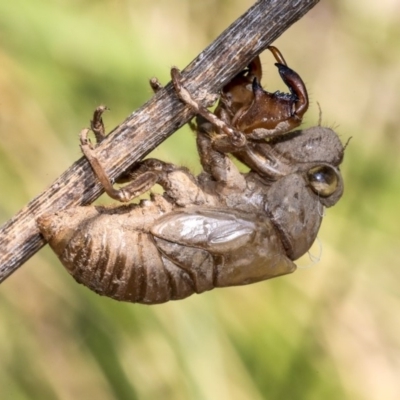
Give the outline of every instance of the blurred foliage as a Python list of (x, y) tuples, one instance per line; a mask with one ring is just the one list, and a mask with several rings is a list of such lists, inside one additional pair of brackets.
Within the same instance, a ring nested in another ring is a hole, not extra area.
[[(246, 287), (217, 290), (179, 302), (150, 307), (120, 303), (97, 296), (73, 281), (49, 249), (43, 249), (0, 287), (0, 386), (2, 399), (217, 399), (243, 400), (250, 399), (400, 399), (400, 317), (396, 310), (400, 306), (399, 271), (400, 226), (399, 221), (400, 167), (400, 4), (397, 0), (363, 1), (324, 0), (276, 42), (289, 64), (304, 77), (313, 101), (304, 126), (316, 124), (320, 102), (323, 123), (335, 128), (345, 142), (350, 137), (343, 168), (346, 186), (344, 198), (332, 209), (328, 210), (319, 237), (323, 251), (318, 264), (286, 277)], [(3, 223), (50, 183), (80, 156), (77, 135), (97, 105), (104, 102), (113, 110), (105, 116), (108, 130), (114, 127), (152, 95), (146, 80), (154, 76), (167, 83), (170, 65), (185, 66), (253, 2), (249, 1), (206, 0), (201, 2), (154, 0), (150, 2), (135, 0), (15, 0), (0, 2), (0, 217)], [(154, 156), (199, 170), (193, 136), (186, 127), (153, 152)], [(269, 53), (262, 56), (265, 73), (264, 84), (269, 90), (284, 89)], [(299, 263), (310, 265), (307, 257)]]

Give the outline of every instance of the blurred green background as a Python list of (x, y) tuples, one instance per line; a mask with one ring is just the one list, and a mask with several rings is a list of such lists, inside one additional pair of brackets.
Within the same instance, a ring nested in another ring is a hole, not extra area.
[[(335, 128), (344, 142), (351, 136), (343, 167), (346, 193), (338, 205), (327, 211), (319, 237), (322, 248), (321, 261), (292, 275), (246, 287), (222, 289), (164, 305), (150, 306), (126, 304), (103, 298), (76, 284), (48, 248), (43, 249), (0, 286), (0, 395), (2, 399), (98, 399), (239, 399), (400, 399), (400, 278), (399, 274), (400, 228), (400, 4), (397, 0), (349, 1), (327, 0), (320, 3), (276, 42), (288, 62), (307, 83), (312, 103), (303, 126), (316, 125), (318, 118), (318, 101), (321, 105), (323, 124)], [(0, 0), (0, 223), (4, 222), (46, 187), (80, 156), (78, 132), (87, 125), (94, 108), (103, 102), (113, 110), (106, 115), (106, 128), (110, 130), (153, 95), (146, 81), (154, 75), (166, 84), (172, 64), (183, 68), (209, 43), (254, 2), (249, 0), (206, 0), (202, 1), (154, 0)], [(185, 127), (152, 153), (156, 157), (188, 166), (199, 172), (193, 134)], [(271, 91), (285, 89), (279, 79), (272, 56), (266, 51), (262, 57), (264, 68), (264, 86)], [(306, 256), (299, 264), (309, 266), (312, 261)]]

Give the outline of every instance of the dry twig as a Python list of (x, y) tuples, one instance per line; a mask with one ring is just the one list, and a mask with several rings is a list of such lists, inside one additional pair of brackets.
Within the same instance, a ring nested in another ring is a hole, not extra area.
[[(204, 93), (217, 93), (220, 88), (295, 22), (314, 6), (320, 0), (282, 0), (278, 1), (268, 0), (260, 0), (227, 29), (191, 63), (183, 72), (185, 86), (200, 99)], [(94, 176), (86, 159), (81, 158), (66, 171), (46, 190), (34, 199), (0, 228), (0, 282), (4, 280), (43, 246), (45, 242), (38, 230), (35, 221), (38, 216), (46, 212), (58, 210), (73, 206), (89, 204), (102, 194), (102, 188)], [(111, 178), (115, 178), (135, 162), (141, 159), (156, 147), (171, 134), (193, 117), (192, 111), (178, 100), (171, 85), (169, 84), (113, 130), (97, 149)]]

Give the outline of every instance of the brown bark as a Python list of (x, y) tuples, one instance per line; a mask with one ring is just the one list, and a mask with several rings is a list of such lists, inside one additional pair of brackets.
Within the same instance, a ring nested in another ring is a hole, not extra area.
[[(206, 93), (217, 93), (226, 82), (247, 65), (255, 56), (261, 52), (316, 4), (320, 0), (282, 0), (278, 1), (268, 0), (259, 0), (243, 15), (229, 27), (193, 61), (182, 72), (185, 86), (199, 99)], [(52, 212), (74, 206), (89, 204), (101, 195), (102, 187), (96, 179), (86, 159), (81, 158), (59, 177), (50, 187), (35, 198), (0, 228), (0, 282), (4, 280), (42, 247), (46, 244), (36, 225), (36, 218), (43, 213)], [(175, 131), (193, 117), (192, 111), (177, 99), (170, 83), (132, 114), (109, 134), (107, 138), (97, 148), (107, 172), (111, 178), (115, 178), (134, 163), (144, 157)]]

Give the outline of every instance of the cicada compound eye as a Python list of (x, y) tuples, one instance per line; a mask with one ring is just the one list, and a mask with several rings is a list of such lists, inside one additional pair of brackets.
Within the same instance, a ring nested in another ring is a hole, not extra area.
[(310, 185), (313, 191), (317, 194), (322, 197), (328, 197), (332, 195), (337, 189), (339, 185), (339, 178), (336, 170), (331, 167), (327, 165), (321, 165), (311, 168), (307, 173), (307, 178)]

